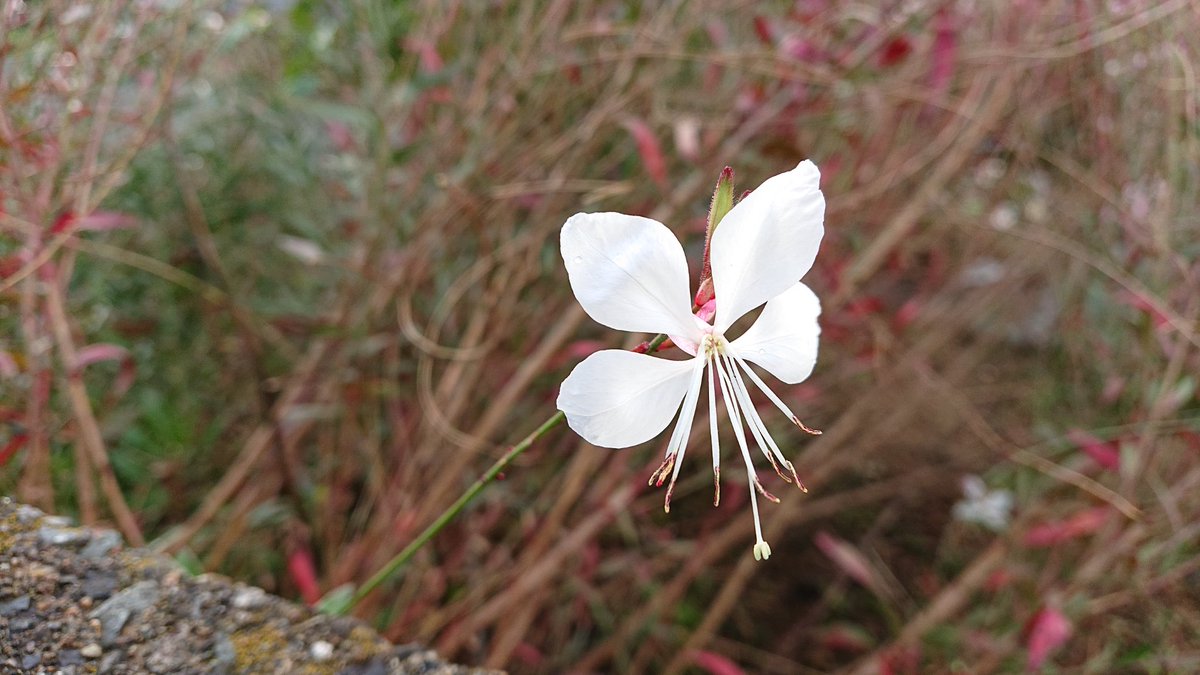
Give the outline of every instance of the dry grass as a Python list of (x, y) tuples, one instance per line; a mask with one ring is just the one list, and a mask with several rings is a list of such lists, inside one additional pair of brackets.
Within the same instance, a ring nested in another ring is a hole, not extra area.
[[(729, 659), (749, 672), (1011, 672), (1024, 668), (1039, 613), (1062, 613), (1074, 631), (1046, 668), (1186, 671), (1200, 656), (1195, 594), (1200, 436), (1195, 389), (1200, 331), (1196, 45), (1196, 3), (1055, 3), (1024, 11), (1000, 4), (788, 5), (694, 1), (653, 9), (620, 3), (362, 3), (357, 10), (304, 1), (287, 14), (254, 9), (222, 16), (201, 7), (149, 21), (150, 3), (113, 3), (86, 21), (64, 22), (69, 2), (5, 13), (0, 134), (5, 375), (0, 411), (16, 444), (0, 487), (92, 522), (112, 517), (132, 539), (144, 530), (159, 546), (289, 594), (312, 593), (305, 564), (315, 567), (321, 590), (366, 578), (452, 501), (504, 448), (553, 412), (554, 388), (583, 353), (616, 339), (584, 317), (567, 288), (555, 241), (563, 219), (580, 209), (646, 213), (671, 225), (698, 260), (708, 190), (726, 163), (746, 188), (808, 156), (820, 164), (829, 205), (826, 242), (809, 281), (824, 300), (822, 355), (815, 376), (788, 396), (825, 435), (786, 446), (810, 489), (765, 512), (772, 561), (754, 563), (747, 501), (732, 484), (714, 511), (706, 471), (685, 472), (668, 517), (645, 483), (660, 448), (598, 451), (564, 430), (543, 441), (361, 611), (398, 640), (422, 640), (461, 660), (525, 671), (676, 672)], [(1016, 515), (1000, 535), (950, 517), (964, 472), (1015, 493)], [(136, 217), (134, 229), (52, 230), (60, 215), (98, 210)], [(1119, 466), (1105, 470), (1084, 449), (1119, 454)], [(112, 384), (129, 371), (137, 376), (126, 394)]]

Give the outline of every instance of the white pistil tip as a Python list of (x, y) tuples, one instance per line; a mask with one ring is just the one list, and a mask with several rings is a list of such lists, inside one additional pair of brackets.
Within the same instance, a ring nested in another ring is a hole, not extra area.
[(758, 541), (755, 545), (753, 550), (754, 556), (756, 560), (764, 560), (769, 559), (771, 552), (770, 546), (764, 541)]

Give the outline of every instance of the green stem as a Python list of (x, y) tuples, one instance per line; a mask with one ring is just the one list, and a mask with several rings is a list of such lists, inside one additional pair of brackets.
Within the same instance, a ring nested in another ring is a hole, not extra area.
[[(389, 579), (403, 566), (431, 539), (436, 535), (451, 521), (499, 474), (537, 440), (565, 420), (565, 414), (559, 411), (542, 423), (539, 427), (513, 446), (501, 457), (432, 523), (360, 587), (353, 594), (345, 604), (338, 604), (333, 612), (339, 614), (348, 614), (380, 585)], [(653, 353), (669, 338), (664, 334), (660, 334), (649, 343), (646, 353)]]
[(539, 438), (565, 420), (565, 415), (560, 411), (546, 420), (543, 424), (511, 448), (501, 457), (479, 478), (445, 511), (401, 551), (355, 591), (344, 611), (349, 612), (412, 558), (415, 553), (452, 520), (500, 473), (535, 442)]

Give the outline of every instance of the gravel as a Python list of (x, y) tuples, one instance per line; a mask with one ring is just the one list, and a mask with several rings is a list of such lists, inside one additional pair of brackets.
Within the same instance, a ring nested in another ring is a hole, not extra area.
[(394, 646), (357, 620), (324, 616), (255, 588), (215, 575), (188, 576), (172, 560), (139, 549), (125, 549), (118, 534), (110, 530), (72, 527), (69, 521), (5, 499), (0, 499), (0, 672), (61, 674), (206, 673), (222, 674), (297, 673), (316, 675), (461, 675), (486, 672), (443, 662), (435, 653), (417, 645)]

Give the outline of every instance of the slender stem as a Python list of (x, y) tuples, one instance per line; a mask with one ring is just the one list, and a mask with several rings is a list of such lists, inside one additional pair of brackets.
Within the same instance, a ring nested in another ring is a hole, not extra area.
[[(380, 585), (389, 579), (403, 566), (431, 539), (436, 535), (451, 521), (490, 483), (510, 464), (532, 445), (535, 441), (566, 420), (564, 412), (558, 411), (542, 423), (539, 427), (513, 446), (501, 457), (432, 523), (361, 586), (357, 588), (347, 603), (337, 608), (339, 613), (349, 613)], [(645, 349), (645, 353), (653, 353), (669, 338), (664, 334), (660, 334), (650, 341)]]

